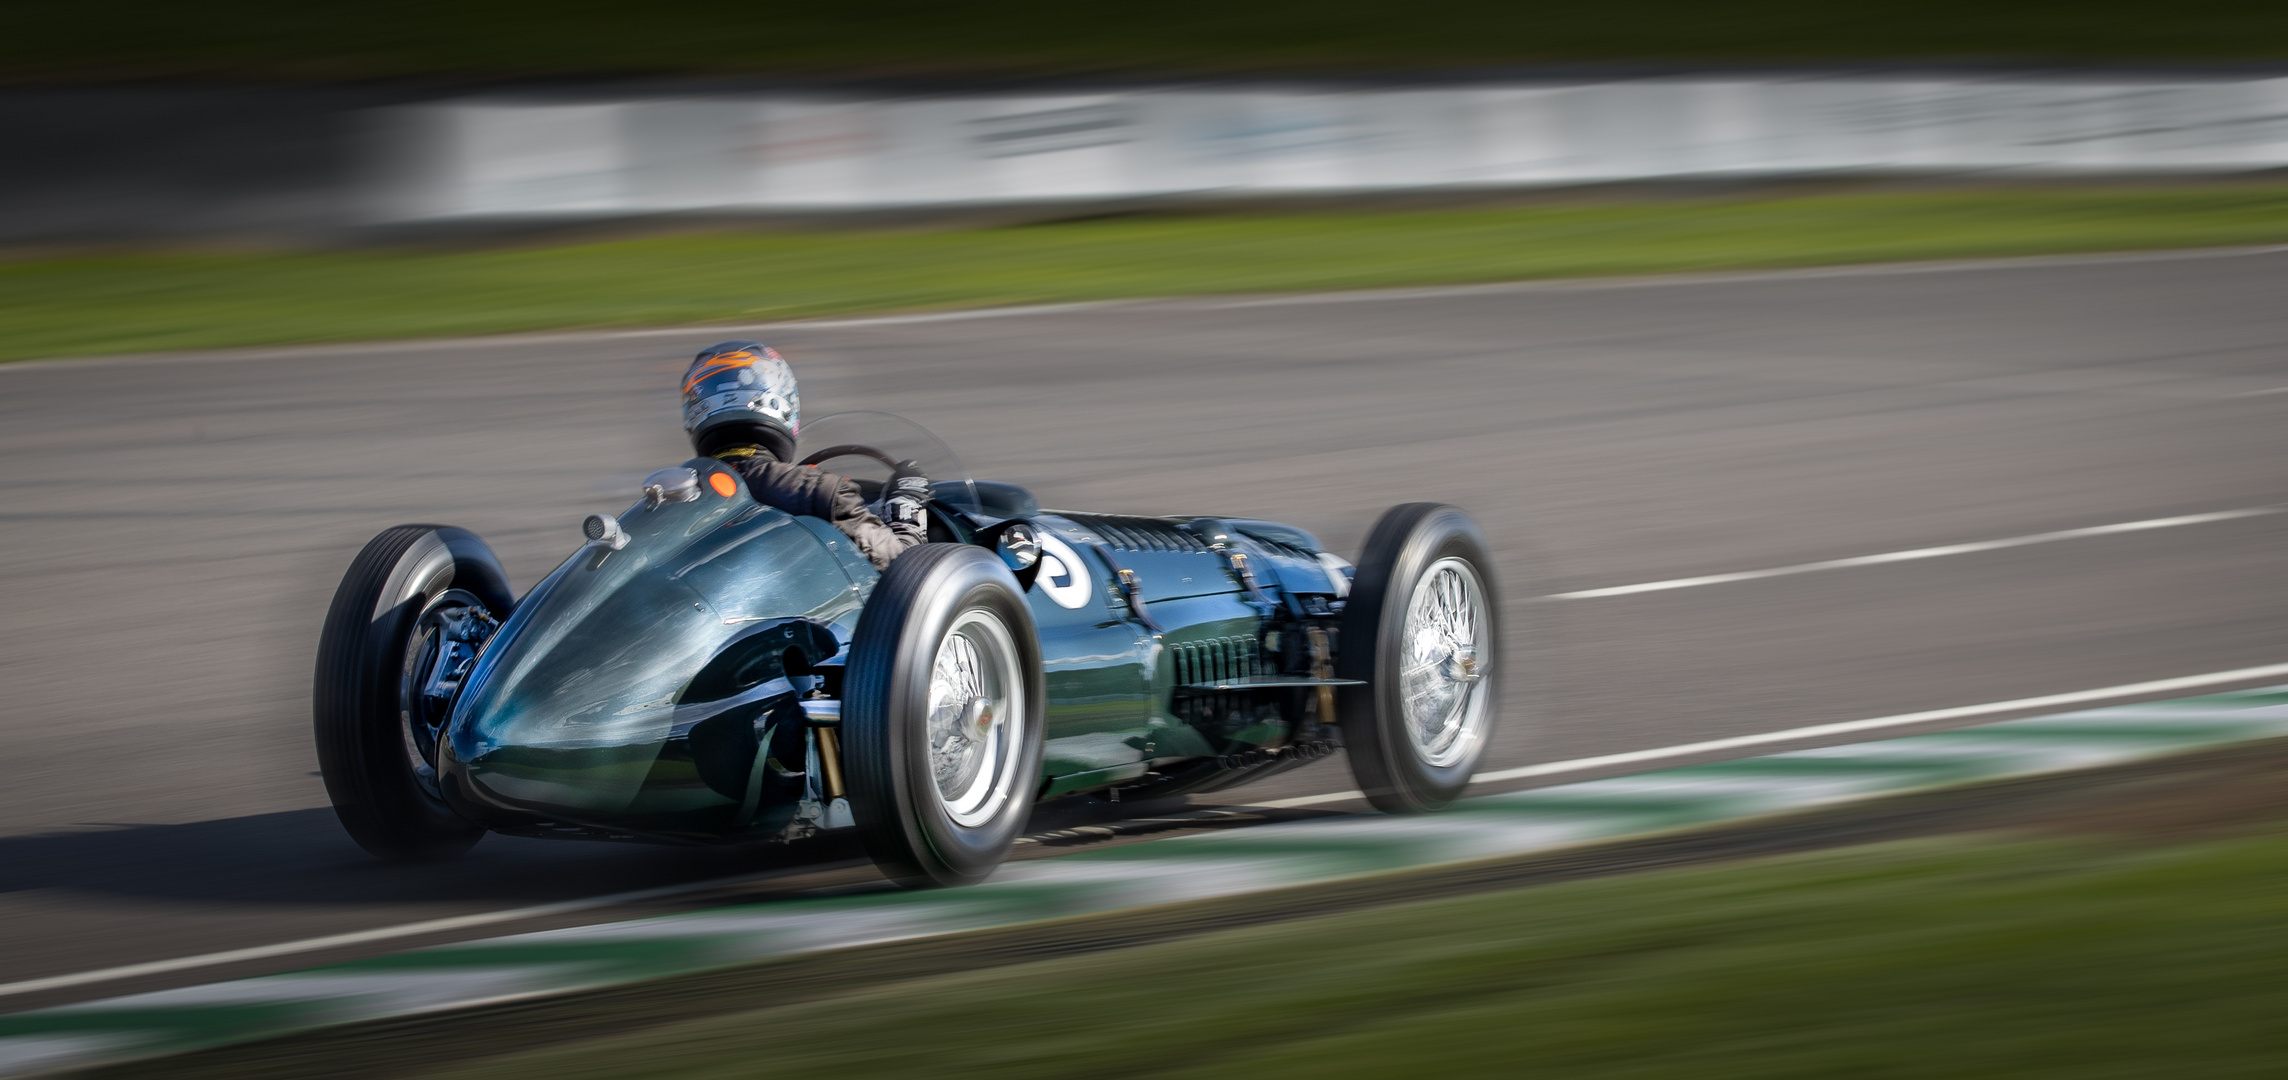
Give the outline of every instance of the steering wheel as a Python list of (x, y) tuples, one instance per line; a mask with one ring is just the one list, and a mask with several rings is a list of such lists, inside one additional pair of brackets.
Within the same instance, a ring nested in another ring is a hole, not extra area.
[(895, 471), (899, 462), (881, 450), (861, 444), (837, 444), (809, 454), (795, 464), (799, 467), (816, 467), (825, 461), (844, 456), (861, 456), (870, 458), (879, 462)]

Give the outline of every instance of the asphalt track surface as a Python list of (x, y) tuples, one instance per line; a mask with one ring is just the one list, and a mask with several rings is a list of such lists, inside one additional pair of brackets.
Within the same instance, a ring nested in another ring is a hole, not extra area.
[[(1026, 483), (1048, 506), (1144, 513), (1228, 512), (1293, 521), (1352, 553), (1385, 505), (1430, 498), (1468, 507), (1494, 536), (1516, 648), (1491, 770), (2288, 661), (2288, 514), (2268, 513), (1649, 591), (1547, 601), (1544, 596), (2288, 503), (2288, 252), (2232, 252), (1240, 300), (1165, 301), (913, 320), (852, 320), (783, 327), (762, 335), (796, 361), (809, 416), (853, 407), (899, 411), (937, 430), (980, 476)], [(862, 866), (807, 873), (780, 855), (490, 838), (461, 861), (415, 868), (374, 863), (347, 841), (327, 810), (308, 735), (308, 686), (317, 630), (337, 577), (366, 537), (402, 521), (458, 523), (491, 539), (521, 589), (576, 546), (581, 515), (624, 508), (648, 470), (684, 459), (674, 382), (690, 352), (728, 334), (700, 331), (565, 335), (8, 366), (0, 371), (0, 642), (0, 983), (779, 869), (770, 889), (867, 880)], [(402, 941), (0, 999), (0, 1010), (291, 966)], [(1353, 786), (1340, 758), (1193, 805), (1306, 799)], [(1104, 812), (1068, 808), (1045, 824), (1071, 824)]]

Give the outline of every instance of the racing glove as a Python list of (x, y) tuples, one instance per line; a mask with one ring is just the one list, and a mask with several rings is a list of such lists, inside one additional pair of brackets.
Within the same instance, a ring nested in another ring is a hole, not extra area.
[(926, 531), (926, 506), (932, 495), (930, 483), (916, 462), (909, 459), (898, 463), (889, 482), (884, 490), (883, 515), (886, 522)]

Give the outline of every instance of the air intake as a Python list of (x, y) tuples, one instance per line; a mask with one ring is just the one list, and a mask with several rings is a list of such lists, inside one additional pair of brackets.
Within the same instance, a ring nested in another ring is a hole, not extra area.
[(1260, 673), (1259, 644), (1252, 636), (1228, 636), (1169, 646), (1166, 651), (1172, 665), (1175, 684), (1183, 686), (1232, 682), (1253, 677)]

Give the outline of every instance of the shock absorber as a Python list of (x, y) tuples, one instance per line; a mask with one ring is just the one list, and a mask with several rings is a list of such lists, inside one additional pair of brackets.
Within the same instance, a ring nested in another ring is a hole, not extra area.
[(821, 761), (825, 776), (826, 793), (830, 801), (843, 799), (844, 787), (839, 752), (837, 728), (831, 727), (820, 727), (815, 729), (820, 745)]
[(1311, 659), (1311, 677), (1322, 682), (1316, 689), (1318, 714), (1317, 719), (1322, 726), (1332, 727), (1336, 723), (1334, 687), (1326, 682), (1333, 679), (1332, 655), (1328, 634), (1323, 627), (1313, 624), (1305, 627), (1304, 632)]
[(828, 829), (848, 827), (855, 824), (845, 792), (839, 741), (840, 700), (831, 698), (810, 698), (802, 700), (801, 704), (811, 723), (823, 774), (827, 805), (821, 827)]

